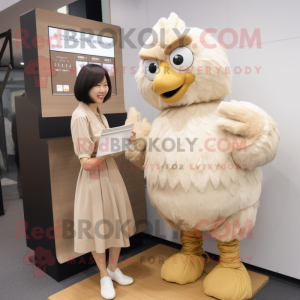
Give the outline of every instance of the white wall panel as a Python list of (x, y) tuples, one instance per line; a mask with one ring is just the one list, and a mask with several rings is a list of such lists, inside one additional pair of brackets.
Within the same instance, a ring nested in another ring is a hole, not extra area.
[[(134, 28), (134, 32), (130, 36), (130, 40), (134, 45), (133, 47), (127, 43), (124, 43), (123, 54), (123, 66), (126, 67), (123, 77), (124, 81), (125, 109), (128, 111), (131, 106), (134, 106), (137, 110), (141, 112), (141, 118), (146, 117), (151, 123), (153, 119), (152, 108), (142, 97), (138, 90), (133, 73), (137, 72), (140, 59), (139, 58), (138, 54), (141, 48), (138, 41), (138, 36), (141, 30), (148, 27), (147, 16), (147, 0), (129, 0), (125, 1), (121, 0), (111, 0), (111, 24), (120, 26), (123, 29), (125, 34)], [(146, 34), (144, 38), (147, 38)]]

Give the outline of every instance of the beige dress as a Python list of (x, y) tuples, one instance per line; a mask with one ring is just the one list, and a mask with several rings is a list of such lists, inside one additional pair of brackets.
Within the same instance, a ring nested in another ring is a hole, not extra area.
[[(86, 253), (92, 251), (103, 253), (107, 248), (114, 247), (130, 247), (129, 239), (136, 231), (136, 227), (131, 205), (125, 185), (114, 158), (111, 157), (106, 159), (92, 171), (86, 171), (81, 166), (79, 174), (75, 193), (74, 214), (74, 251), (78, 253)], [(72, 114), (71, 125), (72, 138), (74, 145), (74, 150), (79, 159), (83, 157), (91, 158), (96, 156), (99, 141), (101, 134), (103, 128), (109, 128), (108, 122), (103, 114), (97, 115), (91, 110), (87, 104), (79, 101), (79, 105)]]

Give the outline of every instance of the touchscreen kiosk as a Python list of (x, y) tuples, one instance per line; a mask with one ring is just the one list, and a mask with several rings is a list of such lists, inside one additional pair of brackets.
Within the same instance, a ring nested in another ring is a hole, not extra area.
[[(112, 82), (112, 95), (110, 100), (103, 104), (98, 105), (103, 114), (122, 114), (126, 117), (126, 111), (124, 103), (123, 71), (121, 30), (119, 26), (99, 22), (37, 8), (21, 16), (22, 44), (26, 93), (37, 108), (40, 119), (41, 138), (47, 138), (60, 135), (63, 129), (70, 120), (72, 113), (79, 104), (74, 95), (74, 86), (77, 75), (83, 66), (90, 63), (98, 64), (105, 68), (109, 74)], [(64, 121), (56, 119), (52, 123), (50, 118), (70, 117), (62, 124), (56, 125)], [(51, 122), (52, 132), (46, 132)], [(121, 118), (121, 126), (126, 119)], [(68, 136), (67, 131), (63, 136)], [(56, 127), (57, 131), (53, 132)], [(50, 119), (46, 121), (42, 119)], [(111, 125), (120, 126), (115, 124)]]
[(107, 70), (111, 80), (112, 86), (112, 96), (117, 95), (116, 84), (116, 72), (115, 59), (114, 38), (91, 34), (59, 28), (51, 27), (49, 25), (49, 43), (51, 66), (52, 90), (52, 95), (74, 95), (74, 85), (76, 78), (82, 67), (88, 64), (95, 64), (100, 65)]

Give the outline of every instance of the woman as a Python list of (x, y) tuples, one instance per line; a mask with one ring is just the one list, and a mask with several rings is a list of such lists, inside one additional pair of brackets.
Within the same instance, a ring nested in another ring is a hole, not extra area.
[[(72, 138), (74, 145), (74, 151), (80, 160), (81, 166), (76, 187), (74, 209), (74, 225), (75, 229), (74, 244), (74, 251), (80, 253), (91, 252), (99, 268), (101, 278), (100, 282), (102, 298), (113, 299), (115, 295), (112, 279), (122, 285), (132, 284), (133, 279), (123, 274), (117, 266), (121, 247), (130, 247), (129, 239), (136, 231), (135, 223), (130, 202), (125, 185), (114, 159), (122, 153), (110, 154), (99, 157), (96, 156), (101, 133), (103, 128), (109, 128), (108, 122), (98, 107), (98, 103), (104, 103), (111, 98), (111, 82), (107, 71), (99, 65), (89, 64), (82, 68), (76, 79), (74, 93), (79, 104), (72, 114), (71, 125)], [(109, 249), (109, 263), (106, 269), (105, 249)], [(135, 131), (129, 139), (131, 143), (135, 141)]]

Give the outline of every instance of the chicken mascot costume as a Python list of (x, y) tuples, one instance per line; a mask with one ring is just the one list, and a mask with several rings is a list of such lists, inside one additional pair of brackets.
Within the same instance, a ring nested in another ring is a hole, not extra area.
[(220, 257), (220, 262), (206, 277), (203, 283), (205, 294), (223, 300), (237, 300), (250, 299), (252, 295), (251, 281), (245, 266), (240, 262), (239, 243), (254, 226), (261, 192), (262, 174), (260, 167), (272, 161), (279, 147), (280, 138), (275, 121), (263, 110), (252, 103), (233, 100), (229, 102), (222, 101), (231, 91), (232, 77), (225, 49), (208, 33), (198, 28), (187, 28), (184, 21), (172, 12), (168, 19), (162, 17), (153, 28), (153, 32), (139, 53), (140, 61), (138, 70), (135, 76), (138, 88), (144, 99), (151, 105), (161, 111), (150, 126), (146, 118), (140, 121), (140, 113), (132, 106), (129, 111), (126, 124), (133, 122), (136, 139), (125, 153), (127, 159), (144, 170), (144, 174), (147, 179), (147, 189), (152, 205), (156, 207), (163, 220), (170, 228), (181, 232), (182, 251), (165, 260), (161, 270), (161, 277), (167, 281), (184, 284), (196, 281), (201, 275), (208, 255), (202, 249), (203, 240), (202, 232), (206, 231), (217, 240)]

